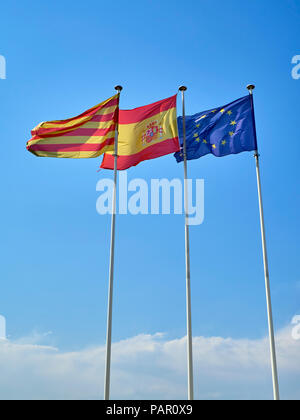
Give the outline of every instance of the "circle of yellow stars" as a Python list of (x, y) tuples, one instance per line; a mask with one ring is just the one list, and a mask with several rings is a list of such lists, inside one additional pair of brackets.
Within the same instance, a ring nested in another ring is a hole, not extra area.
[[(196, 131), (193, 136), (195, 140), (197, 143), (208, 144), (208, 143), (207, 139), (200, 139), (199, 135)], [(231, 131), (228, 132), (228, 134), (231, 138), (233, 136), (235, 132), (233, 131), (237, 123), (234, 119), (230, 121), (230, 126), (232, 126)], [(198, 129), (200, 127), (201, 123), (199, 121), (207, 117), (207, 114), (202, 115), (197, 121), (196, 128)], [(224, 107), (218, 111), (217, 108), (209, 112), (213, 113), (219, 112), (223, 115), (225, 111)], [(224, 146), (227, 144), (227, 140), (223, 139), (221, 142), (221, 145)], [(229, 110), (225, 113), (230, 117), (231, 117), (233, 111)], [(216, 144), (211, 144), (212, 149), (216, 149)]]

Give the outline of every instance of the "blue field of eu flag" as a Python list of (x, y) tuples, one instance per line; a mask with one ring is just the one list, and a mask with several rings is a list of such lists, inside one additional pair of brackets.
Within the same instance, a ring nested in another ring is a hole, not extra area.
[[(245, 151), (251, 151), (257, 149), (254, 119), (250, 94), (224, 106), (185, 117), (186, 129), (186, 155), (188, 160), (199, 158), (207, 154), (212, 154), (218, 157), (239, 153)], [(183, 161), (183, 140), (182, 117), (177, 117), (181, 151), (176, 153), (174, 155), (178, 163)]]

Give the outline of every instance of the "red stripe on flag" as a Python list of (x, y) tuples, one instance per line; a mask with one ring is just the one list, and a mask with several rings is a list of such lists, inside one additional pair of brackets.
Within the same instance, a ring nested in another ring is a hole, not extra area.
[[(88, 137), (97, 136), (103, 136), (110, 132), (115, 130), (115, 124), (113, 124), (109, 127), (104, 129), (98, 128), (77, 128), (71, 131), (68, 131), (59, 135), (55, 134), (50, 134), (46, 136), (48, 138), (54, 137), (73, 136), (90, 136)], [(33, 136), (32, 140), (42, 139), (45, 138), (45, 137)]]
[(151, 104), (130, 110), (119, 110), (119, 124), (128, 124), (135, 123), (140, 121), (151, 117), (162, 112), (170, 109), (176, 107), (176, 102), (177, 94), (171, 97)]
[[(54, 134), (49, 133), (46, 135), (33, 135), (33, 137), (28, 141), (30, 141), (47, 138), (55, 137), (70, 136), (103, 136), (107, 134), (108, 132), (116, 130), (115, 129), (115, 124), (112, 122), (111, 126), (107, 128), (103, 129), (91, 128), (79, 128), (81, 127), (76, 128), (75, 125), (71, 130), (60, 133), (52, 133)], [(79, 126), (81, 125), (83, 124), (79, 124)]]
[[(108, 128), (79, 128), (84, 123), (79, 123), (68, 129), (68, 128), (62, 129), (58, 132), (56, 128), (39, 129), (38, 131), (32, 131), (31, 134), (33, 135), (31, 140), (36, 140), (40, 138), (56, 137), (67, 136), (82, 136), (86, 135), (89, 136), (96, 135), (100, 136), (104, 135), (110, 131), (112, 131), (115, 129), (115, 125), (112, 120), (112, 125)], [(86, 122), (94, 121), (96, 120), (92, 119)], [(88, 134), (84, 134), (84, 130), (90, 130), (85, 132)], [(103, 115), (97, 115), (95, 116), (103, 117)], [(98, 130), (99, 134), (94, 134)], [(111, 121), (110, 117), (107, 121)]]
[(40, 144), (28, 145), (27, 148), (28, 150), (33, 152), (37, 151), (50, 152), (65, 152), (88, 151), (97, 151), (101, 149), (105, 146), (114, 144), (114, 137), (107, 139), (101, 143), (96, 143), (64, 144), (45, 144), (47, 145)]
[(68, 132), (64, 134), (61, 135), (63, 136), (88, 136), (92, 137), (93, 136), (104, 136), (111, 131), (114, 131), (115, 129), (115, 125), (112, 124), (109, 128), (104, 129), (90, 128), (78, 128), (70, 132)]
[(112, 120), (112, 121), (116, 121), (115, 114), (117, 114), (117, 112), (115, 112), (111, 113), (102, 115), (95, 115), (88, 121), (93, 122), (106, 122)]
[[(137, 153), (132, 155), (122, 156), (118, 156), (117, 165), (117, 170), (124, 170), (136, 165), (142, 161), (157, 158), (167, 154), (174, 153), (180, 150), (178, 136), (153, 145), (148, 147), (141, 151)], [(114, 156), (110, 154), (105, 153), (101, 164), (101, 168), (106, 169), (114, 169)]]

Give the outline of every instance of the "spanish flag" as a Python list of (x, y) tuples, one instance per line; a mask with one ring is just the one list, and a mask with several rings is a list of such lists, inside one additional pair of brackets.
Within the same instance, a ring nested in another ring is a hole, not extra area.
[[(144, 106), (130, 110), (119, 110), (117, 166), (117, 170), (124, 170), (136, 165), (142, 161), (156, 158), (168, 154), (179, 151), (180, 149), (178, 137), (178, 132), (176, 116), (176, 102), (177, 94), (172, 97)], [(101, 168), (108, 169), (114, 169), (114, 161), (113, 150), (105, 153), (102, 161)]]
[(32, 137), (27, 143), (27, 149), (35, 155), (45, 157), (70, 158), (92, 158), (100, 156), (103, 153), (114, 149), (114, 143), (115, 131), (118, 120), (119, 102), (119, 93), (77, 116), (69, 119), (46, 122), (41, 123), (31, 131)]

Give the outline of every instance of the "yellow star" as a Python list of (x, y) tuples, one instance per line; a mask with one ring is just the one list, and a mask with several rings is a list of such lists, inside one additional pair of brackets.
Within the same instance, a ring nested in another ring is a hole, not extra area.
[(216, 147), (215, 143), (214, 145), (213, 143), (212, 148), (214, 148), (215, 150)]
[(235, 135), (234, 134), (234, 132), (230, 131), (229, 134), (231, 136)]
[(232, 120), (234, 121), (231, 121), (230, 125), (234, 125), (233, 126), (237, 124), (236, 121)]
[(227, 111), (227, 114), (230, 115), (232, 114), (232, 111), (228, 110), (230, 111)]
[(202, 119), (206, 117), (206, 115), (204, 115), (199, 118), (200, 119)]
[(194, 133), (193, 137), (198, 137), (198, 133)]
[(227, 144), (226, 143), (226, 140), (224, 140), (220, 143), (223, 145)]
[(199, 128), (200, 126), (200, 124), (197, 124), (196, 127)]
[(214, 113), (218, 110), (215, 110), (217, 109), (213, 110), (210, 112)]
[(200, 138), (198, 137), (195, 139), (198, 143), (200, 140)]
[(220, 112), (221, 113), (223, 114), (225, 111), (225, 109), (221, 109)]
[(203, 139), (203, 143), (207, 144), (207, 140), (205, 139)]

